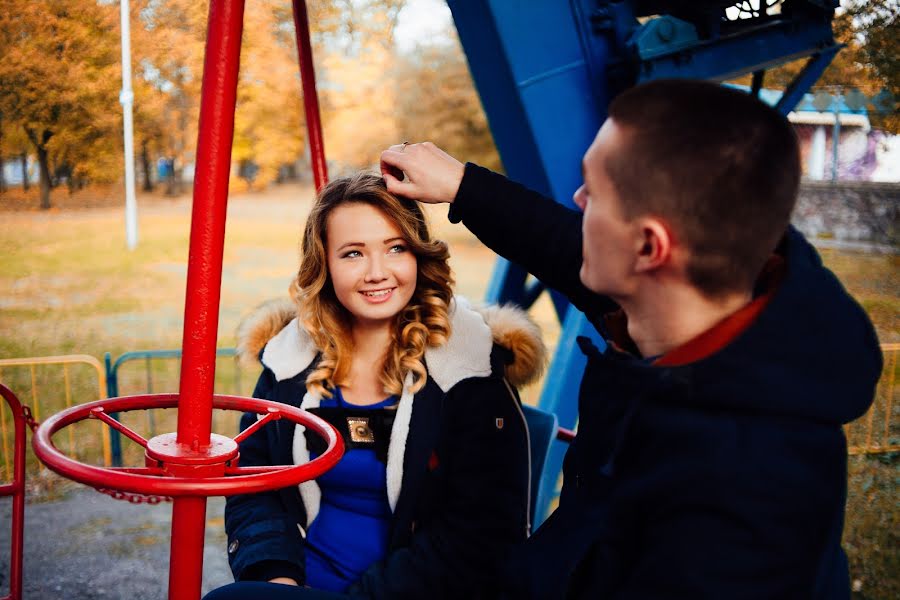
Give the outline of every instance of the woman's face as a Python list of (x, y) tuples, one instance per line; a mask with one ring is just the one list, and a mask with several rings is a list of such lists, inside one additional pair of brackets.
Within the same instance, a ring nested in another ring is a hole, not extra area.
[(349, 311), (355, 324), (374, 325), (386, 324), (408, 304), (416, 288), (417, 274), (417, 261), (396, 224), (377, 208), (362, 202), (340, 205), (331, 212), (326, 223), (327, 231), (327, 263), (337, 300)]

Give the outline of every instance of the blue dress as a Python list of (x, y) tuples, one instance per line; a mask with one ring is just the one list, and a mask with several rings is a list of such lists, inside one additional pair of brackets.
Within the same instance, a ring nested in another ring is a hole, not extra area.
[[(386, 490), (386, 465), (377, 459), (373, 449), (355, 447), (348, 450), (336, 466), (317, 479), (321, 492), (321, 503), (317, 517), (309, 526), (306, 539), (306, 584), (314, 588), (332, 591), (342, 591), (357, 580), (371, 564), (384, 558), (387, 552), (391, 513)], [(332, 398), (322, 398), (321, 407), (361, 407), (345, 402), (338, 387)], [(361, 408), (381, 409), (397, 404), (397, 396), (392, 396), (380, 402)]]

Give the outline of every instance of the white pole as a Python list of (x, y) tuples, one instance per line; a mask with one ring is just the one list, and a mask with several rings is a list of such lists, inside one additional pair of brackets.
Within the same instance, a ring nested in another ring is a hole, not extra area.
[(129, 0), (120, 0), (121, 12), (122, 89), (120, 93), (120, 102), (123, 106), (124, 134), (125, 176), (126, 200), (125, 207), (126, 239), (129, 250), (134, 250), (138, 241), (137, 218), (137, 211), (135, 193), (134, 155), (133, 140), (133, 96), (131, 73), (130, 38)]
[(808, 173), (810, 179), (820, 181), (824, 179), (825, 175), (826, 147), (826, 133), (823, 125), (818, 125), (814, 131), (812, 138), (808, 161)]

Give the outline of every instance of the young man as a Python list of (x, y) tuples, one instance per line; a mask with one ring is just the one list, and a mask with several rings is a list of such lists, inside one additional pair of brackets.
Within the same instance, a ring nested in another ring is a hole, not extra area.
[(463, 165), (430, 143), (391, 147), (382, 154), (382, 169), (389, 191), (427, 202), (451, 202), (450, 219), (462, 222), (487, 245), (565, 295), (611, 343), (602, 353), (586, 339), (578, 340), (588, 359), (580, 391), (578, 436), (566, 456), (560, 506), (511, 560), (507, 575), (509, 596), (537, 598), (849, 598), (847, 562), (840, 545), (846, 490), (846, 444), (841, 425), (862, 415), (870, 405), (882, 365), (877, 339), (868, 318), (790, 223), (800, 175), (797, 141), (785, 118), (752, 97), (711, 83), (675, 80), (647, 83), (624, 92), (609, 106), (609, 117), (583, 158), (584, 183), (575, 194), (577, 213), (474, 164)]

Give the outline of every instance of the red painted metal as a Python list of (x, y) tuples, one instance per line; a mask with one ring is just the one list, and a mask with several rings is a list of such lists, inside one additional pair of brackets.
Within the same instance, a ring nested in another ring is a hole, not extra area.
[[(89, 417), (94, 408), (103, 407), (107, 413), (126, 412), (151, 408), (180, 408), (178, 394), (153, 394), (102, 400), (69, 408), (47, 419), (38, 429), (33, 437), (32, 446), (37, 457), (51, 469), (63, 476), (90, 486), (143, 494), (171, 496), (177, 500), (187, 497), (227, 496), (246, 493), (253, 493), (290, 486), (319, 476), (337, 463), (343, 453), (343, 444), (339, 434), (331, 425), (316, 416), (292, 406), (259, 399), (216, 395), (213, 401), (213, 408), (267, 414), (271, 408), (279, 411), (281, 417), (300, 424), (326, 439), (327, 449), (321, 456), (304, 465), (241, 468), (238, 457), (227, 450), (219, 454), (225, 469), (221, 476), (208, 476), (208, 471), (202, 467), (209, 466), (208, 453), (188, 453), (183, 446), (171, 443), (169, 453), (158, 446), (149, 457), (152, 464), (144, 468), (111, 469), (81, 463), (61, 453), (52, 443), (52, 436), (64, 427)], [(173, 537), (182, 538), (182, 533), (173, 528)], [(161, 471), (167, 476), (158, 476)]]
[(570, 430), (565, 428), (559, 427), (557, 431), (557, 440), (564, 441), (562, 442), (570, 443), (575, 440), (576, 434), (573, 430)]
[(146, 453), (147, 465), (153, 467), (157, 462), (168, 463), (186, 466), (203, 466), (219, 464), (223, 466), (238, 457), (238, 445), (235, 440), (215, 433), (211, 434), (210, 444), (200, 452), (195, 452), (177, 442), (177, 437), (175, 433), (166, 433), (153, 437), (146, 446)]
[(206, 517), (206, 498), (194, 497), (186, 497), (173, 499), (172, 524), (172, 533), (170, 543), (170, 567), (169, 600), (199, 600), (201, 591), (202, 575), (202, 563)]
[(118, 431), (133, 441), (146, 448), (149, 442), (137, 433), (120, 422), (106, 414), (103, 407), (96, 407), (89, 414), (90, 418), (94, 418), (102, 421), (114, 429)]
[[(210, 443), (217, 334), (225, 227), (241, 41), (243, 22), (244, 0), (212, 0), (210, 3), (202, 85), (189, 254), (188, 262), (177, 434), (177, 442), (191, 451), (200, 452)], [(172, 545), (190, 549), (193, 555), (179, 554), (180, 561), (170, 560), (169, 600), (195, 600), (199, 597), (203, 555), (203, 518), (192, 528), (184, 524), (189, 515), (205, 514), (205, 494), (197, 494), (198, 498), (174, 498), (173, 506)], [(196, 509), (199, 503), (203, 503), (203, 511)]]
[(304, 105), (313, 174), (317, 192), (328, 182), (328, 177), (319, 106), (316, 87), (316, 81), (312, 53), (308, 20), (308, 13), (305, 0), (293, 0), (293, 11)]
[(0, 496), (13, 496), (11, 531), (9, 594), (2, 600), (21, 600), (22, 596), (23, 553), (24, 531), (25, 485), (25, 476), (26, 426), (23, 408), (15, 394), (8, 388), (0, 383), (0, 393), (8, 405), (13, 416), (14, 430), (14, 457), (13, 482), (0, 486)]
[(244, 0), (215, 0), (210, 3), (201, 100), (188, 265), (180, 385), (179, 389), (181, 400), (178, 413), (178, 441), (197, 451), (209, 443), (215, 371), (215, 360), (227, 202), (243, 18)]
[(281, 413), (276, 409), (270, 409), (266, 415), (258, 420), (249, 427), (241, 432), (234, 440), (238, 445), (245, 439), (266, 424), (271, 421), (280, 419)]

